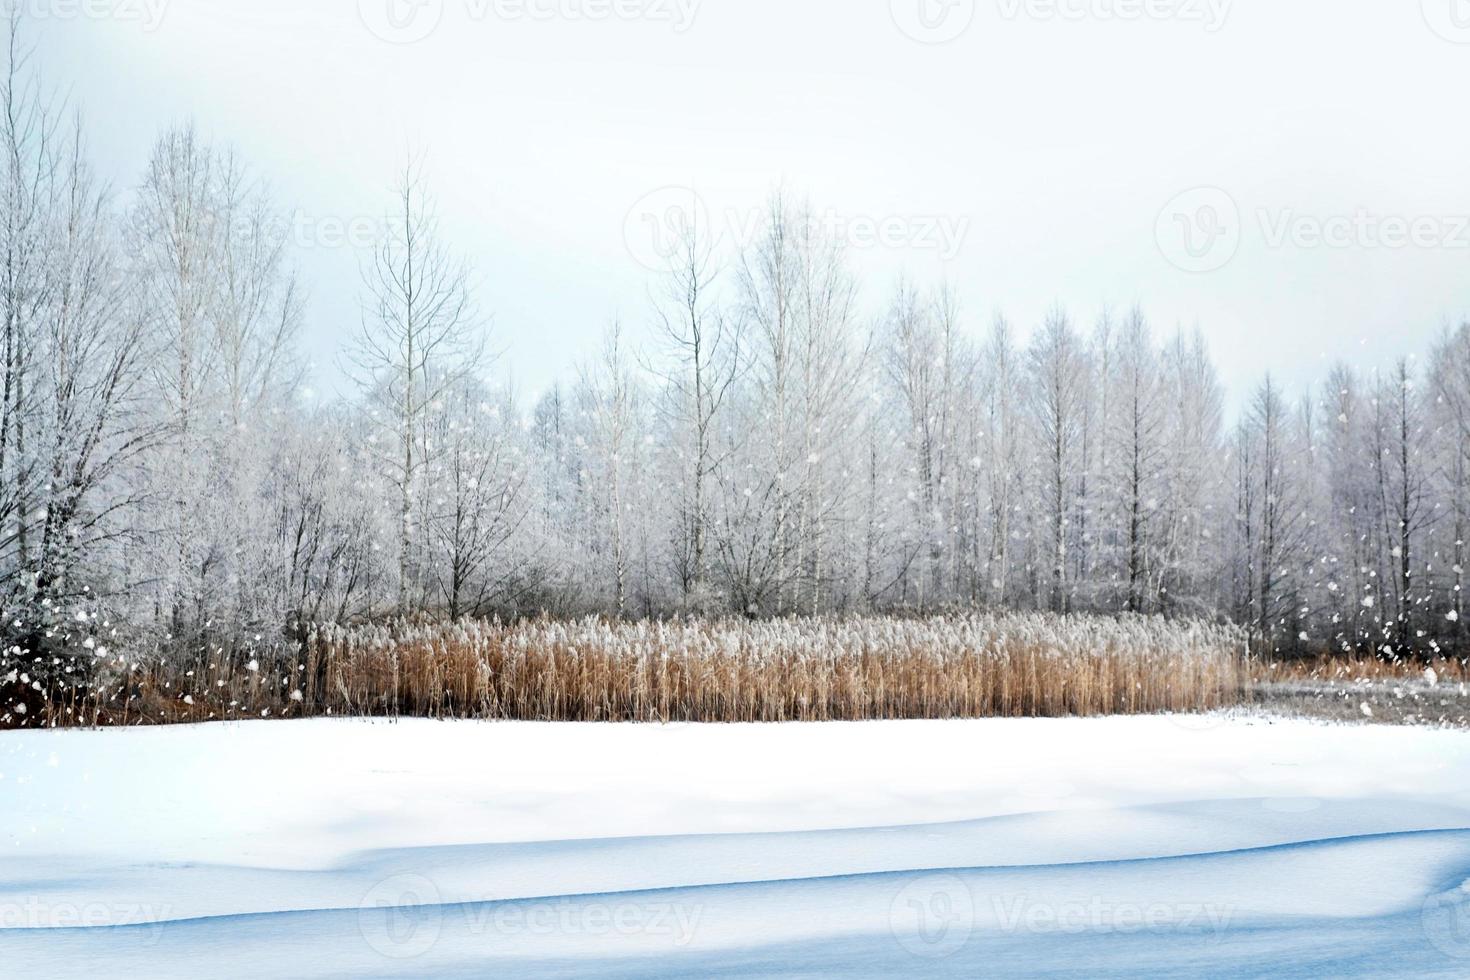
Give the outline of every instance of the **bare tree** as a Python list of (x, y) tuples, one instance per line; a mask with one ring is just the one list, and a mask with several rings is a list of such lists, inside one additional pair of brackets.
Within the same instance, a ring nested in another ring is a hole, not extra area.
[(1257, 390), (1246, 417), (1240, 424), (1236, 440), (1238, 467), (1238, 502), (1236, 520), (1239, 544), (1238, 561), (1244, 587), (1237, 600), (1240, 620), (1251, 625), (1264, 649), (1274, 651), (1297, 617), (1301, 582), (1295, 571), (1299, 566), (1309, 520), (1305, 511), (1300, 457), (1296, 451), (1297, 435), (1278, 384), (1268, 375)]
[(777, 612), (783, 611), (789, 556), (787, 524), (791, 496), (788, 483), (792, 465), (789, 428), (796, 385), (794, 380), (797, 338), (796, 307), (797, 269), (800, 229), (794, 227), (787, 203), (777, 194), (768, 205), (766, 234), (753, 254), (746, 254), (741, 277), (751, 320), (761, 336), (761, 348), (753, 366), (761, 375), (759, 397), (766, 410), (772, 450), (772, 506), (774, 513), (772, 530)]
[(1324, 476), (1328, 485), (1322, 503), (1324, 509), (1322, 539), (1327, 562), (1322, 607), (1330, 611), (1342, 645), (1348, 652), (1371, 640), (1367, 624), (1375, 611), (1361, 601), (1369, 594), (1370, 572), (1376, 579), (1377, 527), (1368, 477), (1373, 471), (1372, 461), (1366, 456), (1368, 408), (1353, 370), (1339, 363), (1331, 370), (1324, 386), (1323, 411), (1325, 418), (1322, 446)]
[(914, 484), (912, 497), (914, 526), (929, 560), (916, 588), (919, 607), (942, 598), (946, 584), (944, 561), (951, 551), (950, 530), (954, 525), (953, 481), (956, 393), (963, 379), (970, 378), (973, 365), (957, 334), (957, 307), (953, 293), (945, 288), (933, 300), (925, 300), (909, 284), (900, 284), (888, 314), (885, 365), (889, 383), (894, 387), (903, 410)]
[(744, 608), (781, 613), (819, 603), (828, 569), (824, 566), (825, 534), (834, 521), (841, 520), (846, 497), (830, 478), (832, 460), (841, 458), (846, 427), (858, 417), (854, 383), (865, 365), (869, 343), (856, 335), (853, 310), (855, 285), (845, 266), (841, 246), (821, 230), (806, 206), (795, 206), (778, 193), (769, 200), (761, 236), (742, 257), (740, 280), (743, 310), (751, 330), (750, 368), (735, 392), (733, 423), (751, 434), (728, 441), (733, 455), (721, 478), (717, 549), (727, 583)]
[(1120, 548), (1119, 563), (1125, 612), (1151, 611), (1156, 602), (1158, 584), (1156, 523), (1164, 492), (1166, 438), (1162, 384), (1151, 333), (1140, 309), (1134, 308), (1125, 321), (1118, 339), (1116, 369), (1109, 382), (1114, 394), (1114, 414), (1107, 438), (1112, 447), (1109, 481)]
[[(847, 267), (841, 244), (810, 229), (801, 242), (797, 296), (801, 330), (796, 355), (801, 391), (799, 433), (802, 476), (798, 502), (795, 561), (809, 593), (803, 608), (814, 613), (823, 606), (825, 585), (833, 578), (829, 569), (828, 529), (852, 517), (851, 471), (841, 469), (855, 448), (848, 434), (855, 429), (862, 411), (861, 384), (870, 364), (873, 341), (870, 331), (860, 331), (856, 322), (856, 283)], [(806, 226), (813, 228), (808, 212)]]
[(59, 190), (56, 183), (64, 165), (59, 111), (47, 101), (28, 70), (29, 54), (21, 45), (20, 10), (18, 4), (9, 10), (5, 73), (0, 82), (0, 150), (3, 154), (3, 213), (0, 217), (0, 319), (0, 491), (0, 534), (13, 566), (24, 566), (31, 558), (30, 526), (35, 509), (33, 497), (38, 465), (35, 436), (28, 428), (40, 397), (34, 375), (43, 361), (42, 321), (51, 299), (54, 236), (52, 223)]
[(96, 183), (86, 163), (80, 121), (66, 133), (19, 83), (12, 21), (11, 69), (3, 95), (6, 183), (4, 306), (6, 341), (4, 403), (0, 407), (0, 591), (0, 659), (5, 662), (0, 724), (8, 724), (63, 686), (84, 685), (93, 675), (92, 658), (82, 643), (93, 636), (100, 602), (122, 602), (118, 559), (132, 535), (138, 492), (128, 478), (131, 464), (151, 433), (138, 419), (138, 384), (142, 371), (142, 327), (128, 306), (114, 220), (106, 191)]
[(1058, 308), (1049, 314), (1029, 349), (1030, 416), (1042, 464), (1040, 468), (1040, 495), (1049, 553), (1051, 609), (1060, 613), (1069, 610), (1070, 588), (1067, 578), (1068, 553), (1071, 542), (1070, 520), (1080, 449), (1080, 435), (1085, 406), (1085, 361), (1080, 340), (1065, 313)]
[(742, 319), (727, 316), (715, 306), (711, 295), (716, 273), (704, 231), (694, 226), (684, 228), (670, 264), (663, 301), (655, 307), (660, 358), (651, 370), (663, 379), (665, 390), (658, 404), (669, 436), (679, 492), (678, 525), (674, 530), (674, 564), (683, 603), (694, 608), (710, 601), (707, 591), (707, 552), (710, 524), (710, 487), (724, 456), (716, 440), (716, 426), (730, 391), (746, 367)]
[(51, 269), (54, 284), (45, 340), (49, 366), (44, 379), (47, 479), (34, 582), (37, 593), (58, 602), (79, 594), (85, 583), (72, 581), (71, 571), (87, 556), (97, 559), (96, 546), (127, 534), (116, 518), (139, 500), (134, 489), (119, 481), (127, 467), (154, 437), (137, 405), (144, 349), (141, 321), (128, 310), (119, 272), (115, 237), (105, 191), (97, 188), (83, 159), (79, 133), (74, 139), (64, 173), (56, 252)]
[(1222, 549), (1225, 526), (1225, 480), (1218, 461), (1226, 455), (1222, 437), (1223, 393), (1203, 334), (1197, 329), (1187, 335), (1180, 330), (1165, 347), (1162, 362), (1162, 383), (1166, 420), (1166, 453), (1161, 500), (1160, 599), (1165, 612), (1185, 611), (1213, 614), (1219, 609), (1219, 568), (1224, 559)]
[(267, 400), (293, 389), (304, 370), (290, 361), (302, 314), (302, 299), (295, 274), (285, 267), (286, 228), (272, 208), (266, 189), (257, 185), (232, 151), (219, 159), (217, 222), (223, 230), (217, 262), (221, 279), (211, 313), (218, 351), (219, 368), (231, 426), (240, 426)]
[(1470, 536), (1470, 324), (1464, 324), (1441, 339), (1434, 353), (1431, 369), (1434, 392), (1434, 412), (1439, 417), (1438, 436), (1440, 469), (1448, 513), (1444, 525), (1447, 529), (1441, 555), (1435, 556), (1442, 567), (1448, 558), (1449, 572), (1445, 618), (1456, 646), (1463, 650), (1470, 636), (1470, 623), (1466, 622), (1465, 589), (1465, 569), (1470, 560), (1466, 544)]
[(432, 469), (432, 503), (428, 525), (435, 543), (431, 567), (449, 618), (483, 613), (488, 602), (506, 595), (519, 571), (519, 558), (511, 556), (511, 546), (526, 517), (527, 464), (515, 434), (515, 403), (508, 390), (497, 397), (469, 378), (443, 396), (444, 408), (433, 416), (430, 427), (437, 452)]
[(462, 380), (473, 376), (483, 363), (486, 349), (470, 289), (467, 265), (451, 257), (439, 237), (438, 219), (423, 189), (421, 179), (410, 162), (399, 177), (394, 208), (372, 260), (363, 273), (365, 297), (361, 328), (348, 357), (378, 429), (371, 446), (386, 468), (398, 502), (398, 609), (407, 611), (423, 599), (418, 553), (422, 550), (415, 504), (433, 447), (428, 437), (430, 417), (441, 408), (441, 400)]
[(642, 398), (620, 323), (614, 322), (605, 336), (601, 358), (593, 365), (583, 369), (579, 395), (588, 424), (587, 465), (595, 470), (589, 487), (601, 497), (594, 508), (593, 520), (600, 526), (603, 533), (612, 607), (619, 618), (629, 612), (629, 586), (635, 554), (632, 530), (633, 493), (638, 484), (642, 461), (640, 442)]
[(1415, 578), (1416, 545), (1434, 516), (1427, 495), (1427, 481), (1423, 463), (1423, 427), (1415, 384), (1407, 359), (1400, 359), (1389, 377), (1381, 379), (1375, 397), (1374, 452), (1378, 491), (1378, 507), (1383, 526), (1383, 540), (1387, 554), (1381, 567), (1382, 578), (1389, 583), (1384, 598), (1393, 601), (1394, 610), (1383, 610), (1384, 620), (1392, 619), (1391, 637), (1401, 650), (1412, 647), (1412, 626), (1420, 599)]

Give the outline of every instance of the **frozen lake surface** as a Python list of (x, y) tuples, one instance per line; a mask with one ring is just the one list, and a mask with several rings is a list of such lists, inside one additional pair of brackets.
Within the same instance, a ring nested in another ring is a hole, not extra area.
[(313, 720), (127, 730), (0, 734), (0, 973), (21, 976), (704, 976), (732, 975), (1176, 976), (1470, 976), (1470, 732), (1245, 719), (1153, 718), (750, 726), (613, 726)]

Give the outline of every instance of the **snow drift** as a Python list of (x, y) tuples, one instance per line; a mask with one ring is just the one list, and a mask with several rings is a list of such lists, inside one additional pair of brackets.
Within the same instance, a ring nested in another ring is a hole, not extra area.
[(164, 729), (11, 733), (0, 745), (0, 818), (9, 857), (0, 868), (0, 954), (17, 975), (277, 976), (692, 975), (1465, 976), (1470, 965), (1470, 735), (1461, 732), (1207, 718), (861, 723), (814, 726), (600, 726), (460, 723), (268, 722)]

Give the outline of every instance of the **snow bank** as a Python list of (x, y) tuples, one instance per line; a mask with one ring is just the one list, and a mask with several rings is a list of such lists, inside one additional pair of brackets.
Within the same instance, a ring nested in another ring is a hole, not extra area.
[(736, 973), (1021, 975), (1073, 971), (1080, 975), (1470, 975), (1470, 752), (1470, 733), (1407, 728), (1345, 727), (1209, 717), (665, 727), (342, 721), (268, 722), (184, 728), (9, 733), (0, 740), (0, 956), (19, 975), (635, 975)]

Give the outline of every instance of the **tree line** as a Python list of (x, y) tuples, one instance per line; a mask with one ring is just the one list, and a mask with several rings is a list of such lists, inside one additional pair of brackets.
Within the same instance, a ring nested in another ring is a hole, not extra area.
[(399, 177), (380, 239), (363, 267), (361, 320), (342, 348), (356, 394), (328, 402), (301, 398), (304, 289), (293, 270), (288, 220), (245, 161), (184, 125), (162, 133), (142, 174), (115, 191), (88, 168), (84, 127), (36, 83), (13, 32), (0, 101), (0, 314), (0, 574), (6, 658), (33, 676), (73, 669), (67, 654), (121, 645), (240, 645), (321, 624), (384, 617), (790, 615), (973, 608), (1156, 614), (1238, 621), (1272, 652), (1465, 653), (1464, 572), (1470, 517), (1470, 325), (1445, 330), (1428, 355), (1364, 374), (1340, 365), (1314, 389), (1292, 397), (1267, 375), (1235, 421), (1200, 331), (1155, 332), (1140, 308), (1081, 324), (1059, 307), (1023, 335), (1002, 316), (977, 325), (947, 288), (900, 283), (873, 313), (846, 256), (799, 200), (772, 193), (753, 245), (719, 255), (696, 226), (684, 228), (635, 343), (616, 322), (573, 376), (526, 404), (497, 373), (471, 271), (444, 239), (422, 182), (411, 167)]

